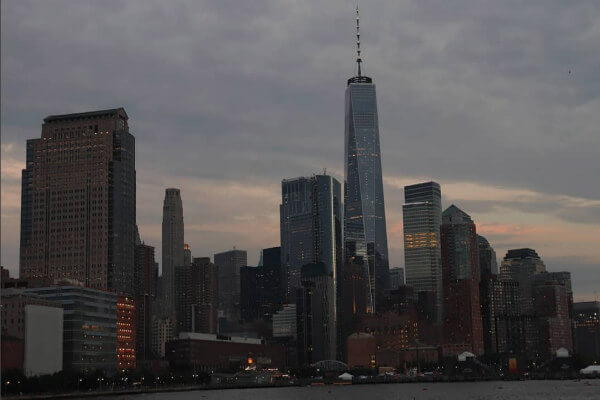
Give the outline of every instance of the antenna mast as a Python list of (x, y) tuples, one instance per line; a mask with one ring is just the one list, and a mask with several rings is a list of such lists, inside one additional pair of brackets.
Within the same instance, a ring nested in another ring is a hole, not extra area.
[(356, 31), (357, 43), (356, 41), (357, 47), (357, 58), (356, 60), (358, 68), (358, 75), (360, 78), (361, 74), (361, 65), (362, 61), (361, 56), (360, 42), (360, 38), (359, 19), (360, 19), (359, 14), (359, 8), (357, 3), (356, 10)]

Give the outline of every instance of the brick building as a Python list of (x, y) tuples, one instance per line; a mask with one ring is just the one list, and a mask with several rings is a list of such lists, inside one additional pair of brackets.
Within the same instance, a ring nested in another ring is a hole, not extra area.
[(166, 347), (166, 355), (172, 367), (183, 368), (193, 368), (204, 371), (214, 371), (239, 367), (245, 365), (248, 357), (252, 357), (259, 368), (276, 368), (283, 369), (285, 365), (285, 348), (281, 345), (266, 345), (257, 339), (217, 336), (212, 334), (192, 333), (182, 333), (178, 339), (167, 342)]

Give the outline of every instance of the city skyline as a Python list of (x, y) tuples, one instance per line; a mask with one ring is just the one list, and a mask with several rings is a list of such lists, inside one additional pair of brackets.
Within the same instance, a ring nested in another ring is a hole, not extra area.
[[(347, 23), (350, 5), (325, 8), (323, 17), (309, 14), (309, 23), (323, 23), (323, 18), (332, 18), (341, 33), (319, 27), (308, 42), (314, 47), (306, 70), (285, 71), (280, 63), (260, 72), (264, 61), (250, 56), (247, 71), (231, 65), (236, 55), (218, 51), (205, 67), (223, 84), (229, 73), (259, 79), (236, 88), (226, 83), (228, 92), (213, 98), (215, 87), (202, 93), (202, 83), (194, 84), (194, 90), (183, 90), (181, 85), (198, 76), (187, 68), (195, 63), (180, 53), (164, 72), (148, 65), (150, 79), (159, 79), (165, 73), (165, 83), (175, 83), (165, 94), (174, 96), (180, 89), (186, 98), (195, 95), (195, 109), (176, 102), (154, 116), (161, 102), (152, 97), (163, 92), (145, 92), (139, 77), (125, 90), (110, 83), (107, 90), (85, 81), (85, 77), (106, 67), (92, 64), (120, 50), (102, 50), (103, 39), (92, 36), (69, 37), (54, 26), (42, 24), (33, 29), (36, 16), (44, 16), (45, 6), (39, 2), (27, 16), (19, 4), (2, 5), (2, 72), (2, 264), (14, 273), (18, 270), (18, 244), (21, 170), (25, 165), (25, 140), (39, 137), (39, 122), (47, 115), (123, 106), (128, 110), (136, 136), (138, 185), (138, 220), (142, 239), (157, 248), (156, 260), (160, 260), (161, 198), (166, 187), (179, 187), (186, 202), (186, 242), (192, 246), (194, 256), (204, 256), (236, 247), (248, 250), (251, 265), (257, 263), (260, 248), (278, 245), (278, 219), (279, 184), (281, 177), (316, 174), (321, 165), (341, 181), (343, 156), (339, 144), (343, 135), (343, 119), (339, 116), (343, 97), (338, 93), (351, 73), (338, 65), (351, 65), (352, 25)], [(592, 158), (597, 140), (592, 130), (599, 118), (586, 109), (594, 109), (596, 91), (583, 87), (588, 66), (573, 66), (573, 75), (566, 72), (572, 66), (557, 62), (540, 77), (552, 90), (568, 92), (566, 101), (551, 93), (549, 108), (559, 109), (557, 117), (537, 103), (543, 98), (542, 88), (519, 101), (524, 92), (515, 85), (532, 76), (528, 70), (535, 62), (521, 66), (518, 59), (492, 68), (492, 73), (475, 61), (462, 63), (451, 57), (447, 68), (437, 65), (457, 87), (431, 87), (431, 78), (417, 73), (417, 83), (409, 83), (405, 75), (414, 74), (426, 54), (401, 64), (382, 53), (394, 35), (374, 26), (381, 12), (373, 8), (362, 11), (366, 29), (367, 74), (385, 85), (379, 87), (384, 179), (391, 267), (403, 266), (401, 209), (403, 186), (433, 179), (443, 186), (443, 208), (455, 203), (473, 217), (479, 233), (486, 237), (501, 259), (508, 248), (530, 247), (536, 249), (551, 271), (571, 270), (576, 299), (594, 299), (593, 289), (600, 287), (597, 270), (600, 260), (594, 247), (600, 234), (600, 196)], [(12, 46), (20, 41), (11, 36), (23, 32), (24, 47), (48, 46), (60, 52), (62, 45), (50, 46), (43, 34), (52, 31), (58, 39), (75, 46), (75, 55), (87, 55), (86, 44), (99, 51), (76, 61), (73, 67), (83, 75), (74, 81), (81, 86), (57, 101), (51, 92), (71, 89), (70, 75), (55, 69), (65, 61), (43, 52), (49, 59), (42, 74), (27, 64), (28, 56)], [(259, 91), (255, 109), (234, 117), (218, 108), (238, 110), (249, 98), (233, 99), (247, 89), (257, 90), (257, 83), (266, 84), (266, 94)], [(443, 149), (441, 160), (428, 159), (431, 166), (410, 167), (415, 154), (425, 154), (420, 141)], [(462, 79), (457, 67), (474, 68), (475, 81), (496, 77), (502, 81), (478, 89)], [(270, 43), (269, 34), (278, 28), (272, 11), (267, 28), (256, 28), (259, 46)], [(136, 53), (152, 60), (159, 56), (149, 47), (133, 50), (125, 39), (126, 61), (132, 62)], [(179, 29), (171, 27), (172, 31), (192, 35), (199, 28), (191, 22), (195, 13)], [(101, 22), (117, 15), (117, 8), (96, 9)], [(451, 94), (462, 94), (460, 100), (472, 110), (462, 111), (448, 100)], [(169, 15), (158, 6), (147, 6), (171, 24), (179, 12)], [(423, 48), (434, 57), (449, 56), (425, 40)], [(305, 87), (289, 80), (296, 72), (316, 78), (314, 82), (298, 79)], [(403, 91), (414, 96), (415, 104), (406, 104), (395, 96)], [(449, 106), (448, 114), (428, 122), (429, 114)], [(503, 112), (513, 116), (511, 132), (504, 131)], [(410, 30), (399, 33), (404, 46), (412, 47)], [(290, 34), (280, 41), (281, 48), (299, 40)], [(533, 102), (532, 118), (517, 108)], [(446, 39), (459, 53), (468, 50), (450, 38)], [(322, 97), (323, 112), (307, 103)], [(428, 20), (421, 15), (414, 30), (427, 25)], [(128, 39), (141, 39), (132, 31), (120, 31)], [(181, 44), (188, 51), (208, 43)], [(469, 153), (461, 149), (465, 140), (474, 144)], [(262, 118), (276, 114), (271, 121), (253, 120), (253, 113)], [(547, 127), (552, 142), (540, 142)], [(327, 48), (334, 60), (320, 61)], [(220, 72), (210, 69), (227, 64), (231, 70)], [(487, 96), (482, 105), (473, 103), (478, 95)], [(30, 76), (27, 86), (15, 73)], [(184, 72), (183, 79), (170, 81), (177, 72)], [(513, 78), (502, 68), (518, 69)], [(504, 92), (496, 93), (498, 83), (507, 85)], [(520, 19), (504, 16), (522, 28)], [(290, 56), (289, 52), (278, 47), (279, 55)], [(569, 133), (570, 142), (557, 137)], [(530, 165), (539, 165), (539, 171), (530, 171)], [(14, 21), (30, 22), (19, 28)], [(465, 22), (467, 31), (478, 27)], [(534, 60), (544, 60), (544, 55), (533, 55)], [(291, 26), (303, 30), (294, 19)], [(502, 103), (516, 100), (515, 107)], [(143, 21), (134, 17), (134, 27)], [(126, 79), (134, 76), (124, 69)], [(562, 80), (549, 84), (558, 75)], [(441, 39), (435, 31), (432, 40)], [(325, 135), (323, 143), (314, 140)], [(243, 8), (252, 14), (251, 5)], [(501, 110), (494, 116), (494, 106)], [(48, 75), (57, 79), (42, 80)]]

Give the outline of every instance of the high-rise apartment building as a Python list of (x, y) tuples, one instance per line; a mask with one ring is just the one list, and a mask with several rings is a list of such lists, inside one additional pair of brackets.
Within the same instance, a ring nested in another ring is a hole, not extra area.
[(166, 343), (174, 339), (175, 337), (175, 322), (173, 317), (161, 317), (154, 314), (152, 321), (152, 349), (155, 357), (161, 359), (165, 357)]
[(123, 108), (45, 117), (40, 139), (27, 140), (26, 167), (22, 173), (20, 259), (20, 278), (33, 278), (69, 279), (76, 280), (88, 287), (129, 294), (133, 293), (134, 252), (136, 225), (136, 195), (135, 138), (129, 133), (128, 116)]
[(177, 333), (186, 332), (213, 333), (217, 333), (218, 287), (218, 268), (215, 264), (211, 263), (209, 257), (193, 258), (192, 266), (177, 266), (175, 269), (175, 280)]
[(342, 229), (341, 214), (342, 210), (341, 195), (341, 185), (336, 179), (328, 175), (315, 175), (311, 177), (304, 177), (282, 180), (282, 202), (280, 206), (281, 244), (281, 259), (287, 272), (288, 282), (288, 297), (293, 297), (295, 290), (301, 286), (301, 269), (303, 265), (319, 262), (323, 262), (326, 266), (327, 272), (332, 276), (334, 285), (337, 285), (337, 277), (340, 272), (343, 259), (342, 250)]
[(174, 271), (176, 267), (185, 265), (184, 248), (184, 226), (182, 200), (180, 190), (175, 188), (170, 188), (165, 190), (165, 197), (163, 207), (162, 238), (162, 286), (161, 291), (163, 312), (168, 316), (175, 316), (175, 292)]
[(404, 187), (405, 202), (403, 209), (405, 270), (407, 286), (413, 286), (415, 295), (422, 299), (430, 299), (431, 307), (423, 306), (426, 315), (433, 322), (439, 324), (442, 320), (443, 307), (440, 232), (440, 228), (442, 216), (441, 211), (441, 192), (440, 185), (435, 182), (425, 182)]
[(441, 244), (444, 304), (444, 344), (447, 349), (446, 353), (451, 354), (464, 351), (469, 351), (476, 355), (481, 355), (484, 351), (483, 342), (479, 292), (479, 263), (476, 227), (470, 216), (452, 204), (442, 213), (441, 238)]
[(365, 278), (368, 283), (367, 307), (369, 312), (375, 312), (376, 298), (382, 296), (388, 285), (388, 274), (389, 264), (382, 173), (376, 90), (371, 78), (361, 74), (362, 63), (357, 9), (357, 58), (358, 74), (347, 81), (345, 96), (345, 169), (344, 192), (344, 247), (346, 262), (351, 263), (363, 262)]
[(241, 306), (240, 308), (240, 272), (241, 268), (247, 265), (247, 250), (238, 250), (234, 248), (233, 250), (215, 254), (214, 261), (218, 268), (219, 308), (225, 319), (231, 322), (238, 322), (240, 319)]

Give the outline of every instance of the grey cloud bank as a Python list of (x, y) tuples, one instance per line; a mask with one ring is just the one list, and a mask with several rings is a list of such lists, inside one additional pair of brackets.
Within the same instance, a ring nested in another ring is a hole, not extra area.
[[(161, 200), (164, 188), (181, 182), (189, 244), (205, 254), (242, 244), (252, 252), (278, 243), (279, 179), (321, 171), (343, 171), (343, 93), (347, 77), (354, 72), (354, 2), (228, 1), (6, 1), (2, 2), (2, 255), (2, 264), (17, 269), (19, 176), (8, 172), (23, 167), (25, 139), (39, 136), (42, 117), (51, 114), (125, 106), (137, 141), (138, 215), (142, 235), (158, 247)], [(527, 189), (549, 196), (532, 202), (494, 200), (463, 202), (467, 212), (495, 215), (498, 222), (503, 212), (542, 213), (598, 233), (600, 188), (600, 112), (600, 3), (596, 1), (455, 1), (379, 1), (361, 5), (365, 70), (377, 83), (384, 176), (425, 177), (442, 181), (464, 181), (499, 187)], [(598, 258), (583, 254), (585, 261), (573, 266), (574, 281), (580, 273), (587, 294), (599, 287)], [(386, 204), (390, 226), (401, 222), (401, 192), (386, 184)], [(402, 261), (401, 233), (390, 228), (390, 256), (397, 266)], [(562, 195), (592, 201), (589, 205), (574, 208), (560, 199)], [(266, 192), (249, 192), (262, 186)]]

